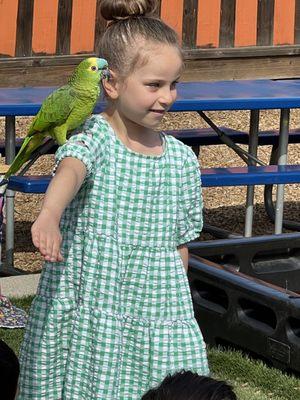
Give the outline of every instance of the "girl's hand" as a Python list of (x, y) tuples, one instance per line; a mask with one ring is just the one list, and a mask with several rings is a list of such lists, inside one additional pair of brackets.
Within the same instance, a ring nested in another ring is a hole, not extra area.
[(62, 214), (66, 207), (74, 197), (80, 188), (86, 175), (86, 169), (85, 164), (76, 158), (66, 157), (60, 162), (54, 177), (52, 179), (46, 192), (42, 207), (40, 214), (31, 229), (33, 243), (39, 250), (46, 261), (57, 262), (64, 261), (60, 249), (62, 238), (59, 227), (60, 219)]
[(41, 254), (46, 261), (55, 262), (63, 261), (63, 258), (60, 249), (62, 238), (59, 227), (59, 219), (57, 218), (51, 213), (46, 209), (42, 209), (42, 210), (36, 221), (33, 224), (31, 229), (32, 239), (34, 246), (38, 248)]

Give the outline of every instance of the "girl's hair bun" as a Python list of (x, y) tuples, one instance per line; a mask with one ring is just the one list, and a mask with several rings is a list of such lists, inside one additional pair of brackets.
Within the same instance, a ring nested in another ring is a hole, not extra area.
[(101, 0), (100, 7), (101, 13), (104, 19), (109, 21), (126, 19), (130, 17), (149, 16), (153, 14), (156, 10), (158, 4), (156, 0)]

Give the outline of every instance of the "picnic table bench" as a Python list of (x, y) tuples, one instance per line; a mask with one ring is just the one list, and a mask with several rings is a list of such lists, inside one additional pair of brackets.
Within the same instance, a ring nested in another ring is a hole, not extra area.
[[(300, 165), (284, 165), (280, 166), (276, 165), (269, 165), (267, 166), (231, 167), (232, 168), (205, 168), (201, 169), (201, 181), (203, 187), (245, 186), (276, 184), (291, 184), (300, 182)], [(26, 193), (33, 193), (38, 194), (45, 193), (51, 180), (51, 175), (31, 175), (27, 176), (12, 176), (7, 187), (11, 190)]]

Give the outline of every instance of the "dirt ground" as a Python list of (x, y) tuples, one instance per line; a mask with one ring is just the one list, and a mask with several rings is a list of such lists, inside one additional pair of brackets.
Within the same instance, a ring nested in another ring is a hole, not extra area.
[[(244, 207), (246, 192), (246, 187), (221, 187), (217, 188), (203, 188), (205, 222), (239, 233), (243, 233), (245, 211)], [(15, 266), (20, 269), (35, 272), (40, 270), (42, 265), (41, 258), (31, 243), (30, 228), (39, 211), (43, 195), (28, 195), (17, 193), (15, 201)], [(218, 166), (238, 166), (244, 164), (235, 153), (224, 145), (218, 146), (209, 146), (201, 148), (199, 159), (200, 163), (203, 168)], [(231, 112), (211, 112), (207, 113), (217, 125), (230, 127), (235, 129), (248, 130), (250, 115), (246, 110)], [(195, 113), (170, 113), (163, 122), (161, 128), (168, 129), (202, 127), (206, 126), (205, 122)], [(273, 233), (274, 227), (269, 221), (264, 210), (263, 199), (263, 187), (256, 187), (255, 194), (254, 235)], [(285, 200), (284, 217), (291, 220), (300, 221), (299, 184), (285, 186)], [(260, 120), (260, 130), (276, 128), (279, 126), (279, 111), (261, 111)], [(54, 164), (54, 158), (51, 154), (43, 157), (30, 169), (29, 174), (50, 174)], [(20, 137), (25, 136), (30, 118), (19, 117), (16, 121), (16, 134)], [(299, 164), (299, 157), (300, 145), (289, 145), (288, 163)], [(290, 128), (299, 127), (300, 117), (300, 110), (291, 110)], [(259, 149), (258, 157), (268, 163), (271, 150), (270, 146), (264, 146)], [(0, 118), (0, 137), (4, 137), (4, 118)], [(203, 240), (209, 239), (209, 235), (202, 235)]]

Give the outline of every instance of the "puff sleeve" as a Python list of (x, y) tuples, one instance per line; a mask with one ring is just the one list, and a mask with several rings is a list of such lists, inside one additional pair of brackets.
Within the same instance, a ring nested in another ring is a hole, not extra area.
[(101, 136), (101, 126), (98, 121), (96, 116), (94, 116), (89, 119), (79, 128), (78, 128), (65, 144), (59, 147), (55, 155), (56, 163), (53, 174), (55, 174), (56, 169), (61, 160), (67, 157), (72, 157), (81, 161), (85, 164), (87, 172), (87, 177), (91, 174), (94, 169), (94, 164), (101, 162), (101, 157), (103, 156)]
[(183, 167), (181, 181), (179, 205), (179, 211), (177, 229), (177, 246), (181, 245), (199, 237), (203, 224), (203, 205), (200, 170), (197, 158), (194, 153), (190, 150), (187, 158)]

